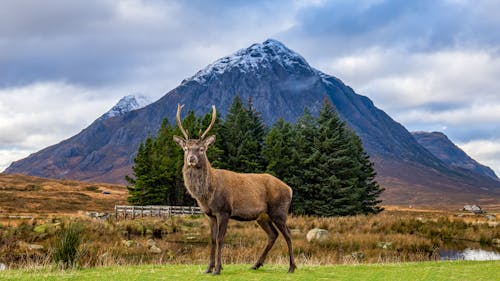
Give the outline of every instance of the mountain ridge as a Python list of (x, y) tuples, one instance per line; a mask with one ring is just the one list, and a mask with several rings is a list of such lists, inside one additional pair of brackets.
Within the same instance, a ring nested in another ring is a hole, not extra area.
[[(339, 79), (313, 68), (300, 56), (276, 40), (267, 40), (240, 50), (229, 56), (217, 60), (187, 79), (155, 102), (147, 106), (110, 119), (96, 121), (79, 134), (56, 145), (47, 148), (25, 159), (14, 162), (5, 172), (12, 173), (25, 173), (37, 176), (70, 178), (82, 180), (124, 183), (123, 176), (130, 173), (134, 154), (138, 145), (149, 135), (155, 134), (164, 118), (174, 121), (177, 103), (185, 104), (188, 110), (194, 110), (198, 115), (208, 113), (212, 104), (216, 105), (219, 113), (224, 117), (237, 93), (244, 101), (251, 97), (253, 106), (261, 115), (266, 124), (273, 124), (279, 117), (294, 123), (301, 115), (306, 106), (313, 114), (317, 114), (324, 98), (329, 98), (340, 116), (361, 137), (365, 150), (372, 156), (380, 181), (388, 186), (396, 182), (400, 190), (426, 185), (437, 189), (458, 187), (464, 190), (477, 190), (479, 186), (487, 189), (496, 188), (498, 184), (482, 176), (473, 179), (467, 174), (444, 163), (417, 142), (410, 132), (383, 111), (377, 108), (369, 98), (358, 94)], [(419, 170), (422, 175), (416, 179), (411, 170)], [(410, 171), (402, 174), (400, 170)]]
[(431, 132), (417, 131), (412, 133), (418, 142), (442, 161), (449, 165), (474, 172), (487, 176), (495, 180), (500, 180), (492, 169), (478, 162), (468, 155), (456, 145), (442, 132)]
[(138, 94), (136, 95), (127, 95), (123, 97), (109, 110), (98, 118), (97, 120), (102, 120), (114, 117), (123, 115), (133, 110), (139, 109), (151, 103), (148, 97)]

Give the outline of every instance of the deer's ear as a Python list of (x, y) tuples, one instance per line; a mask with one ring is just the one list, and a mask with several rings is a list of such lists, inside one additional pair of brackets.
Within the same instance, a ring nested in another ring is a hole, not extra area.
[(212, 135), (208, 137), (203, 141), (204, 146), (208, 148), (209, 146), (215, 142), (216, 138), (216, 136), (214, 135)]
[(175, 141), (180, 147), (184, 149), (186, 146), (186, 141), (183, 139), (177, 136), (173, 136), (174, 143)]

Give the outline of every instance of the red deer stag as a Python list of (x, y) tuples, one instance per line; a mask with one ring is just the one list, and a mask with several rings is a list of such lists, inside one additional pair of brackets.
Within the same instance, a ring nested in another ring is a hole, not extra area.
[(226, 232), (229, 218), (241, 221), (256, 221), (268, 235), (268, 243), (257, 261), (251, 269), (256, 269), (262, 266), (267, 254), (272, 247), (278, 236), (277, 228), (285, 238), (289, 253), (289, 268), (288, 272), (293, 273), (296, 267), (294, 259), (290, 232), (286, 224), (287, 216), (292, 197), (292, 189), (282, 181), (268, 174), (243, 174), (221, 169), (212, 168), (206, 154), (207, 148), (216, 141), (215, 135), (206, 136), (214, 125), (216, 118), (216, 108), (212, 105), (212, 116), (211, 123), (199, 139), (189, 139), (187, 131), (183, 128), (180, 117), (182, 106), (178, 105), (176, 118), (177, 124), (184, 137), (173, 136), (173, 140), (184, 150), (183, 178), (186, 189), (196, 201), (201, 209), (210, 218), (211, 240), (211, 248), (209, 264), (206, 273), (220, 274), (222, 267), (221, 255), (224, 237)]

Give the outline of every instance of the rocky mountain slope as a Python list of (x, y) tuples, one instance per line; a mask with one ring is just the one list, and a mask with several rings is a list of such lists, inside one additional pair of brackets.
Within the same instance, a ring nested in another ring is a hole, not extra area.
[(423, 132), (412, 132), (412, 134), (419, 143), (433, 154), (439, 159), (450, 166), (465, 170), (489, 177), (495, 180), (499, 180), (494, 171), (490, 168), (479, 163), (473, 159), (457, 146), (442, 132)]
[(96, 120), (100, 120), (99, 121), (117, 116), (123, 115), (131, 111), (136, 110), (145, 106), (152, 102), (146, 96), (140, 95), (128, 95), (121, 98), (112, 108)]
[(443, 162), (418, 143), (416, 139), (400, 124), (391, 119), (386, 113), (376, 107), (369, 98), (357, 94), (340, 80), (311, 67), (304, 58), (277, 41), (271, 39), (259, 44), (254, 44), (231, 55), (220, 59), (201, 70), (193, 76), (182, 81), (180, 85), (166, 94), (159, 100), (143, 108), (129, 112), (123, 115), (96, 121), (78, 135), (15, 162), (7, 169), (6, 173), (20, 173), (46, 177), (122, 183), (124, 175), (129, 173), (138, 144), (144, 140), (148, 134), (154, 134), (165, 117), (173, 122), (177, 103), (185, 104), (187, 110), (193, 110), (198, 114), (208, 113), (212, 104), (216, 105), (219, 112), (224, 116), (237, 93), (244, 101), (251, 97), (255, 109), (261, 112), (266, 123), (271, 124), (281, 117), (292, 122), (301, 116), (306, 106), (313, 114), (317, 113), (325, 97), (331, 100), (340, 115), (358, 134), (376, 166), (379, 181), (387, 190), (385, 196), (390, 200), (400, 198), (411, 203), (412, 192), (420, 189), (439, 190), (446, 192), (486, 190), (490, 192), (500, 190), (498, 182), (488, 177), (480, 175), (472, 179), (470, 175)]

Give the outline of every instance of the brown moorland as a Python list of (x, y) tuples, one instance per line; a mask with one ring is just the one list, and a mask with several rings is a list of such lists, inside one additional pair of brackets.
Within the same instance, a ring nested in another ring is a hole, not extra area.
[(111, 212), (115, 205), (126, 204), (127, 190), (125, 186), (121, 185), (83, 182), (79, 181), (50, 179), (14, 174), (0, 174), (0, 217), (16, 215), (18, 216), (29, 215), (44, 216), (70, 214), (76, 214), (87, 211), (100, 212)]

